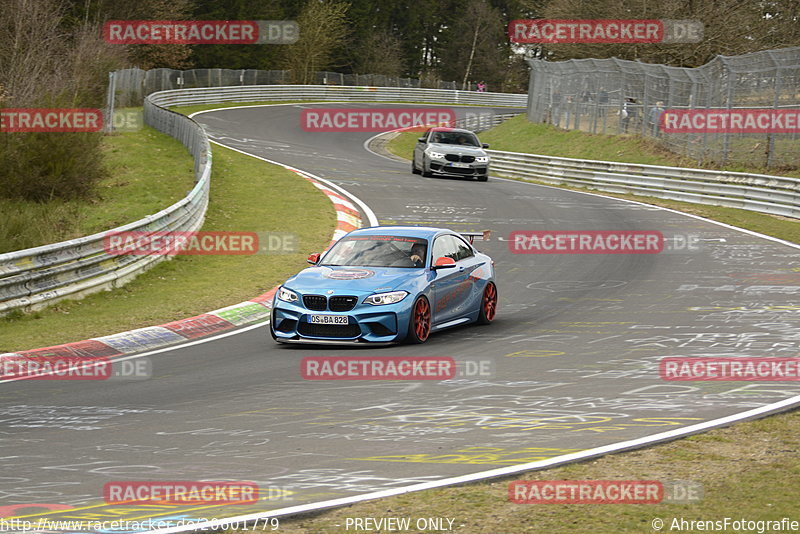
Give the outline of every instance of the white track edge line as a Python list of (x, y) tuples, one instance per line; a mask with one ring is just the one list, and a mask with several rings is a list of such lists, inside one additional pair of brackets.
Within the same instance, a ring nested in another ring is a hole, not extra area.
[[(301, 106), (307, 104), (375, 104), (404, 105), (434, 106), (443, 107), (447, 106), (460, 107), (471, 107), (492, 108), (492, 106), (484, 106), (463, 104), (441, 103), (421, 103), (409, 102), (411, 103), (395, 102), (367, 101), (294, 101), (296, 102), (268, 104), (259, 104), (247, 105), (224, 107), (198, 111), (187, 116), (192, 119), (195, 115), (218, 111), (224, 111), (230, 109), (242, 109), (260, 107), (295, 106)], [(525, 109), (527, 108), (513, 106), (509, 109)], [(173, 107), (184, 107), (182, 106), (170, 106)], [(217, 104), (208, 104), (212, 106)], [(497, 106), (501, 108), (506, 106)], [(382, 132), (377, 135), (379, 135), (386, 132)]]
[(318, 181), (337, 191), (351, 199), (357, 205), (361, 208), (369, 221), (370, 226), (378, 226), (378, 220), (373, 211), (358, 197), (338, 185), (318, 176), (298, 168), (246, 152), (237, 148), (232, 147), (217, 141), (212, 140), (209, 142), (248, 156), (282, 167)]
[[(735, 226), (696, 215), (669, 208), (647, 203), (648, 202), (620, 198), (599, 193), (570, 189), (551, 184), (546, 184), (530, 181), (523, 179), (519, 180), (495, 175), (491, 175), (492, 179), (503, 181), (542, 187), (608, 199), (640, 205), (700, 220), (757, 237), (772, 241), (781, 244), (800, 249), (800, 244), (795, 243), (747, 229)], [(389, 160), (399, 163), (398, 161), (378, 153), (368, 148), (365, 141), (364, 148), (371, 153)], [(388, 132), (384, 132), (372, 137), (368, 141), (383, 135)], [(752, 212), (767, 215), (760, 212)]]
[[(110, 363), (140, 358), (172, 350), (177, 350), (235, 335), (269, 324), (267, 320), (213, 336), (197, 340), (189, 340), (165, 347), (131, 355), (125, 355), (109, 358)], [(371, 226), (378, 226), (378, 221), (373, 211), (360, 199), (343, 188), (324, 179), (302, 170), (236, 149), (215, 141), (210, 142), (254, 158), (292, 170), (324, 183), (345, 195), (359, 205), (367, 216)], [(22, 377), (0, 380), (0, 384), (10, 382), (34, 379), (41, 375), (36, 375), (32, 377)], [(197, 114), (227, 109), (238, 109), (232, 107), (213, 110), (198, 111), (188, 116), (191, 118)], [(274, 106), (271, 105), (240, 106), (241, 108), (248, 107), (259, 107)], [(86, 366), (93, 367), (106, 362), (98, 362)], [(276, 106), (293, 105), (297, 104), (274, 104)], [(124, 334), (128, 331), (123, 331), (112, 335)]]
[(267, 512), (259, 512), (177, 527), (173, 527), (148, 531), (165, 534), (193, 531), (238, 522), (251, 521), (278, 516), (293, 515), (334, 507), (424, 490), (433, 489), (455, 484), (460, 484), (550, 467), (640, 447), (688, 435), (778, 410), (800, 403), (800, 395), (788, 399), (736, 414), (731, 415), (683, 428), (585, 450), (544, 460), (500, 468), (397, 488), (337, 499), (278, 509)]
[[(634, 200), (608, 196), (601, 193), (596, 193), (585, 191), (580, 191), (549, 184), (542, 184), (534, 182), (517, 180), (499, 176), (493, 176), (495, 179), (509, 182), (513, 182), (544, 187), (586, 195), (598, 197), (646, 206), (700, 220), (757, 237), (776, 242), (780, 244), (800, 249), (800, 244), (795, 243), (747, 229), (735, 226), (715, 220), (669, 208)], [(701, 206), (724, 207), (724, 206), (700, 204)], [(754, 213), (765, 215), (770, 215), (765, 213), (752, 211)], [(742, 208), (733, 208), (736, 209), (744, 209)]]
[[(800, 403), (800, 395), (754, 409), (683, 428), (594, 448), (545, 460), (501, 468), (398, 488), (338, 499), (279, 509), (269, 512), (249, 514), (189, 525), (149, 531), (165, 534), (193, 531), (236, 522), (251, 521), (283, 515), (292, 515), (360, 502), (455, 484), (471, 482), (525, 471), (550, 467), (633, 448), (636, 448), (710, 429), (778, 410)], [(542, 185), (545, 187), (623, 201), (655, 208), (713, 223), (724, 227), (767, 239), (798, 248), (800, 245), (769, 236), (702, 217), (642, 202), (605, 196), (600, 194), (571, 190), (549, 185)], [(493, 176), (503, 181), (541, 185), (537, 183), (526, 182)], [(277, 163), (287, 168), (294, 169), (286, 165)], [(367, 148), (372, 154), (378, 154)]]
[[(181, 349), (209, 342), (248, 331), (257, 328), (270, 324), (268, 320), (238, 328), (212, 336), (194, 340), (190, 340), (140, 353), (129, 355), (121, 355), (114, 357), (110, 357), (107, 362), (111, 363), (140, 358), (164, 352)], [(31, 377), (22, 377), (0, 380), (0, 384), (10, 382), (35, 379), (42, 374)], [(83, 364), (83, 367), (92, 367), (105, 363), (101, 361), (96, 363)], [(54, 373), (44, 373), (49, 375)]]

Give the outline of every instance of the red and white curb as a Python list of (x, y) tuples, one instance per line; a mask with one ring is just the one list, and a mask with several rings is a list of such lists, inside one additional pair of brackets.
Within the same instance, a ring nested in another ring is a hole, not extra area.
[[(244, 302), (225, 307), (196, 316), (163, 324), (75, 342), (11, 353), (0, 353), (0, 359), (7, 357), (17, 358), (24, 357), (62, 356), (95, 358), (122, 356), (165, 347), (214, 335), (269, 318), (271, 306), (277, 286), (263, 294)], [(362, 226), (362, 219), (359, 210), (348, 196), (366, 208), (360, 201), (342, 189), (321, 178), (285, 165), (253, 156), (283, 166), (308, 180), (331, 200), (337, 213), (337, 224), (329, 247), (347, 233)], [(367, 208), (368, 217), (372, 223), (375, 215)]]

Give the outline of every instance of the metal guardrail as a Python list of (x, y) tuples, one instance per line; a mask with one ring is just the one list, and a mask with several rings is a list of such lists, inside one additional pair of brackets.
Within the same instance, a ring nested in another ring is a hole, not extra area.
[[(577, 159), (493, 150), (486, 150), (491, 157), (490, 172), (503, 176), (532, 179), (553, 184), (561, 184), (619, 193), (629, 193), (702, 204), (725, 206), (800, 219), (800, 178), (699, 169)], [(478, 132), (486, 130), (518, 115), (519, 114), (496, 114), (477, 124), (471, 124), (465, 119), (458, 119), (454, 126)], [(373, 142), (387, 142), (392, 136), (381, 136)]]
[[(493, 150), (486, 150), (491, 157), (491, 171), (505, 176), (527, 178), (557, 184), (562, 184), (620, 193), (629, 193), (703, 204), (725, 206), (796, 218), (800, 218), (800, 178), (774, 176), (723, 171), (577, 159)], [(518, 115), (516, 114), (495, 114), (489, 120), (470, 126), (465, 119), (459, 119), (455, 125), (479, 132), (490, 128)]]
[(190, 193), (180, 201), (157, 213), (123, 226), (77, 239), (8, 253), (0, 254), (0, 315), (16, 310), (32, 311), (64, 298), (78, 298), (91, 293), (120, 286), (167, 257), (163, 255), (111, 255), (104, 250), (104, 237), (113, 232), (144, 231), (194, 231), (202, 226), (208, 202), (211, 166), (211, 154), (207, 137), (201, 126), (189, 118), (159, 107), (147, 100), (144, 107), (145, 121), (153, 127), (181, 141), (194, 157), (196, 183)]
[[(159, 91), (205, 87), (222, 87), (252, 85), (282, 85), (293, 84), (293, 72), (289, 70), (225, 69), (201, 69), (179, 70), (164, 68), (145, 70), (134, 68), (128, 68), (109, 73), (109, 98), (115, 100), (116, 105), (123, 107), (138, 105), (146, 95)], [(403, 87), (418, 88), (423, 87), (454, 90), (460, 88), (472, 91), (477, 89), (477, 82), (469, 82), (467, 87), (461, 87), (461, 83), (453, 81), (427, 80), (368, 74), (347, 74), (325, 71), (316, 71), (311, 73), (303, 84), (316, 85)]]
[(238, 86), (215, 88), (179, 89), (159, 92), (151, 95), (159, 105), (165, 106), (213, 104), (227, 102), (248, 102), (288, 100), (341, 101), (352, 102), (418, 102), (459, 105), (471, 105), (501, 107), (527, 107), (527, 95), (517, 94), (459, 91), (455, 90), (384, 87), (330, 86), (320, 85), (263, 85), (261, 86)]
[(479, 114), (478, 116), (461, 118), (454, 121), (451, 127), (465, 129), (478, 133), (485, 131), (523, 113), (522, 111), (518, 113), (512, 113), (498, 114), (492, 113), (485, 116)]
[[(276, 100), (310, 100), (366, 102), (423, 102), (462, 105), (505, 106), (525, 106), (525, 95), (482, 93), (432, 89), (318, 86), (246, 86), (238, 87), (186, 89), (154, 93), (146, 98), (144, 106), (145, 123), (180, 140), (194, 156), (196, 184), (186, 198), (158, 213), (109, 231), (63, 242), (0, 255), (0, 315), (16, 309), (33, 310), (63, 298), (75, 298), (94, 292), (119, 286), (167, 257), (162, 255), (142, 256), (106, 254), (102, 240), (109, 232), (140, 231), (195, 231), (202, 225), (208, 201), (211, 166), (211, 153), (208, 138), (200, 125), (186, 117), (165, 109), (169, 106)], [(778, 215), (800, 218), (800, 179), (763, 175), (574, 159), (490, 150), (493, 159), (492, 170), (501, 174), (615, 192), (634, 193), (670, 199), (740, 208)], [(509, 113), (492, 118), (493, 124), (508, 118)]]
[(738, 208), (775, 215), (800, 218), (800, 178), (721, 171), (565, 158), (530, 154), (488, 150), (491, 157), (491, 171), (510, 177), (529, 178), (550, 183), (571, 185), (618, 193), (628, 193), (689, 202)]
[(163, 255), (110, 255), (104, 251), (104, 237), (110, 233), (133, 231), (196, 231), (202, 226), (208, 201), (211, 167), (211, 152), (208, 139), (201, 126), (189, 118), (165, 109), (170, 106), (275, 100), (306, 100), (372, 102), (423, 102), (465, 105), (504, 106), (526, 106), (527, 95), (447, 90), (386, 87), (314, 86), (281, 86), (269, 85), (171, 90), (154, 93), (144, 99), (144, 119), (146, 124), (181, 141), (194, 157), (196, 185), (185, 198), (160, 212), (123, 226), (81, 238), (0, 255), (0, 315), (16, 310), (32, 311), (64, 298), (78, 298), (97, 291), (118, 287), (168, 257)]

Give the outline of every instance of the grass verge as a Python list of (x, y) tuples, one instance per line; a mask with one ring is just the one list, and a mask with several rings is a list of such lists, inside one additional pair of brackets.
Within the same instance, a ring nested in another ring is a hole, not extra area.
[[(365, 518), (410, 517), (413, 525), (418, 518), (440, 517), (454, 519), (452, 531), (473, 534), (513, 534), (534, 532), (603, 534), (657, 532), (651, 525), (655, 517), (664, 521), (663, 532), (694, 532), (713, 530), (709, 528), (672, 528), (674, 520), (722, 520), (726, 517), (756, 521), (790, 519), (798, 520), (795, 488), (800, 471), (800, 412), (795, 411), (708, 432), (662, 445), (541, 471), (533, 471), (500, 480), (419, 492), (362, 503), (319, 514), (281, 521), (280, 531), (285, 534), (354, 532), (353, 524), (345, 528), (347, 518)], [(702, 485), (702, 500), (689, 504), (516, 504), (508, 500), (508, 483), (513, 480), (609, 480), (633, 480), (688, 481)], [(777, 532), (773, 528), (761, 532)]]
[[(105, 335), (125, 330), (167, 322), (243, 301), (265, 292), (304, 266), (308, 251), (321, 250), (328, 244), (335, 224), (335, 213), (330, 201), (311, 184), (290, 171), (215, 145), (210, 203), (203, 231), (268, 231), (293, 233), (297, 235), (299, 253), (282, 255), (222, 256), (180, 256), (159, 265), (118, 290), (95, 294), (78, 301), (64, 301), (42, 311), (31, 314), (0, 319), (0, 352), (28, 349)], [(151, 145), (142, 141), (127, 147), (126, 172), (137, 175), (160, 171), (154, 166)], [(180, 144), (168, 148), (191, 169), (191, 158)], [(302, 226), (295, 225), (297, 205), (304, 205), (304, 212), (317, 215), (305, 218)], [(184, 195), (189, 187), (183, 186), (179, 197)], [(153, 131), (153, 136), (167, 136)]]
[(199, 111), (203, 111), (215, 109), (221, 109), (237, 107), (266, 105), (285, 104), (307, 103), (311, 101), (297, 100), (282, 100), (278, 101), (268, 101), (246, 102), (234, 102), (214, 104), (205, 104), (190, 106), (175, 106), (168, 108), (172, 111), (186, 115), (190, 115)]
[[(146, 127), (139, 131), (118, 135), (105, 136), (103, 144), (103, 152), (109, 176), (99, 184), (96, 197), (87, 201), (56, 201), (45, 203), (26, 202), (0, 199), (0, 253), (24, 249), (88, 235), (128, 223), (165, 208), (181, 199), (192, 188), (194, 180), (192, 161), (179, 141)], [(147, 158), (142, 157), (146, 150)]]
[[(564, 130), (551, 125), (530, 122), (522, 115), (509, 120), (490, 130), (480, 134), (481, 141), (490, 144), (493, 149), (515, 152), (532, 153), (572, 158), (627, 162), (631, 163), (687, 167), (697, 167), (696, 160), (676, 154), (665, 149), (652, 139), (633, 135), (621, 135), (593, 134), (575, 130)], [(772, 169), (755, 166), (730, 165), (721, 168), (722, 170), (763, 174), (776, 174), (800, 177), (800, 169)], [(718, 168), (710, 164), (707, 168)]]
[[(520, 115), (480, 134), (480, 140), (491, 145), (492, 149), (504, 151), (528, 153), (573, 158), (624, 162), (642, 164), (687, 167), (697, 168), (696, 161), (666, 150), (651, 139), (630, 135), (615, 135), (593, 134), (575, 130), (564, 130), (551, 125), (528, 122), (526, 116)], [(403, 133), (390, 141), (389, 148), (393, 153), (409, 159), (419, 134)], [(760, 167), (729, 166), (721, 168), (728, 171), (800, 177), (800, 169), (768, 169)]]
[[(524, 152), (575, 158), (675, 166), (691, 166), (687, 160), (660, 152), (650, 140), (628, 136), (595, 135), (577, 131), (561, 130), (550, 125), (528, 123), (524, 115), (510, 120), (480, 135), (481, 141), (490, 144), (492, 149), (516, 152)], [(800, 222), (793, 219), (739, 209), (690, 203), (639, 195), (610, 193), (591, 189), (552, 184), (542, 181), (517, 178), (513, 179), (579, 191), (588, 191), (601, 195), (626, 199), (682, 211), (800, 244)], [(402, 133), (389, 141), (387, 147), (393, 154), (410, 159), (418, 134), (412, 133)], [(730, 169), (742, 172), (765, 173), (764, 169)], [(622, 146), (621, 139), (626, 142)]]
[[(664, 444), (547, 470), (528, 472), (504, 479), (414, 493), (362, 503), (325, 512), (287, 519), (280, 523), (283, 533), (335, 533), (353, 531), (353, 523), (347, 528), (347, 518), (412, 518), (412, 526), (418, 518), (440, 517), (454, 520), (452, 531), (474, 534), (545, 532), (613, 533), (654, 532), (653, 519), (664, 521), (661, 531), (697, 532), (711, 530), (708, 526), (696, 528), (680, 524), (680, 520), (704, 520), (745, 519), (754, 521), (779, 520), (785, 516), (798, 521), (794, 492), (800, 472), (800, 411), (794, 411), (711, 431)], [(508, 483), (513, 480), (592, 480), (596, 479), (686, 481), (702, 485), (703, 497), (700, 502), (688, 504), (624, 505), (515, 504), (508, 500)], [(629, 195), (610, 194), (696, 214), (791, 241), (800, 242), (800, 223), (744, 210), (700, 205)], [(563, 140), (549, 145), (550, 128), (542, 128), (541, 139), (527, 139), (524, 147), (516, 138), (507, 143), (489, 131), (480, 137), (500, 150), (524, 151), (593, 159), (622, 159), (609, 157), (613, 146), (596, 147), (597, 139), (587, 140), (582, 151), (572, 144), (557, 153), (540, 148), (548, 146), (554, 151)], [(407, 133), (390, 141), (389, 149), (397, 155), (408, 157), (418, 134)], [(639, 154), (627, 161), (675, 165), (676, 161), (666, 161), (640, 147)]]

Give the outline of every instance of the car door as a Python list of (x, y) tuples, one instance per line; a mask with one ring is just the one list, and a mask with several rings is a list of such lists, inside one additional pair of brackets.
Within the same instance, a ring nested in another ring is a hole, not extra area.
[(419, 169), (422, 169), (423, 155), (425, 149), (427, 145), (427, 141), (431, 130), (429, 128), (421, 137), (425, 141), (417, 141), (414, 150), (414, 160)]
[(467, 243), (466, 239), (460, 236), (453, 236), (456, 243), (458, 260), (457, 261), (458, 268), (463, 268), (466, 278), (463, 284), (461, 294), (462, 298), (460, 301), (458, 309), (454, 310), (455, 315), (462, 316), (474, 311), (479, 308), (482, 297), (482, 289), (481, 277), (476, 275), (481, 272), (484, 262), (478, 259), (472, 246)]
[(460, 261), (458, 257), (461, 253), (459, 239), (449, 234), (437, 236), (433, 243), (432, 266), (440, 257), (448, 257), (457, 262), (455, 267), (443, 269), (437, 269), (431, 285), (433, 298), (433, 324), (440, 324), (456, 318), (463, 314), (465, 302), (471, 292), (469, 286), (473, 283), (469, 277), (470, 272), (466, 267), (468, 261)]

